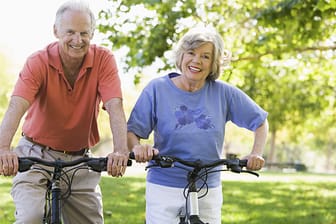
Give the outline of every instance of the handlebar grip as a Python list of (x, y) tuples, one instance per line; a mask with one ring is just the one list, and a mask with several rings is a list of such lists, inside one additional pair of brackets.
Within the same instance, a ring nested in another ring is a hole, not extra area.
[(129, 158), (133, 160), (135, 159), (135, 156), (133, 151), (129, 153)]
[[(97, 172), (107, 171), (107, 164), (108, 158), (106, 157), (107, 158), (95, 159), (87, 162), (88, 166), (93, 170)], [(132, 166), (132, 160), (128, 160), (127, 162), (127, 166)]]
[(232, 160), (232, 163), (228, 164), (227, 165), (228, 169), (229, 169), (233, 172), (238, 173), (242, 172), (242, 169), (247, 166), (247, 164), (248, 160), (243, 160), (236, 159)]
[(248, 166), (247, 165), (248, 160), (246, 159), (242, 160), (239, 161), (239, 166), (244, 167)]
[(31, 167), (34, 163), (34, 162), (28, 159), (18, 158), (19, 162), (19, 166), (18, 171), (20, 172), (24, 172), (30, 169)]
[[(129, 159), (135, 160), (135, 155), (133, 151), (129, 153)], [(160, 156), (158, 155), (153, 155), (152, 161), (153, 160), (160, 158)]]

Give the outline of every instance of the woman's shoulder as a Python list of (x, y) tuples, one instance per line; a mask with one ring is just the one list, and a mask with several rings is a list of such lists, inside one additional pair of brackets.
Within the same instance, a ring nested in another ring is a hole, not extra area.
[(222, 80), (217, 80), (213, 81), (209, 81), (210, 86), (213, 86), (213, 88), (220, 88), (227, 91), (234, 91), (240, 88), (238, 88), (238, 87), (230, 83), (226, 82)]
[(147, 86), (151, 86), (164, 85), (168, 84), (171, 81), (169, 80), (175, 76), (171, 74), (173, 74), (180, 75), (177, 73), (170, 73), (160, 76), (156, 77), (152, 79), (148, 82)]

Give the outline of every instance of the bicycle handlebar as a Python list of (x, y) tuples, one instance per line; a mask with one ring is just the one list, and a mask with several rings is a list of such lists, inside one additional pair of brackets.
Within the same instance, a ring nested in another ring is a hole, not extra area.
[[(248, 170), (244, 170), (243, 168), (247, 166), (247, 164), (248, 160), (232, 159), (221, 159), (213, 161), (214, 162), (205, 163), (200, 160), (193, 161), (189, 161), (182, 159), (178, 157), (165, 155), (155, 155), (152, 159), (156, 164), (149, 167), (155, 166), (159, 166), (162, 168), (169, 168), (174, 167), (174, 163), (177, 162), (189, 167), (196, 169), (213, 168), (217, 166), (222, 165), (226, 166), (227, 170), (237, 173), (242, 173), (240, 172), (248, 173), (252, 174), (256, 176), (259, 176), (259, 174), (255, 172)], [(132, 151), (130, 154), (130, 159), (135, 159), (134, 154)]]
[[(39, 158), (33, 157), (20, 157), (18, 158), (19, 162), (19, 167), (18, 172), (22, 172), (26, 171), (30, 169), (32, 165), (39, 164), (51, 167), (57, 167), (61, 168), (75, 166), (80, 164), (81, 163), (85, 163), (93, 170), (97, 172), (107, 171), (107, 162), (108, 158), (106, 157), (100, 157), (96, 158), (92, 157), (86, 157), (71, 161), (65, 161), (57, 159), (58, 160), (52, 161), (47, 161)], [(132, 164), (132, 160), (128, 160), (127, 166), (131, 166)]]

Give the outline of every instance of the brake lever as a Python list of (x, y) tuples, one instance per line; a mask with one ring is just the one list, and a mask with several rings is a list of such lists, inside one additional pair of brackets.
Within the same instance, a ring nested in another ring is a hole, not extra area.
[(160, 165), (158, 164), (151, 164), (153, 165), (149, 165), (145, 167), (145, 171), (147, 171), (147, 169), (154, 167), (158, 167)]
[(241, 170), (242, 173), (248, 173), (256, 176), (259, 177), (259, 174), (253, 171), (247, 170)]
[(162, 168), (170, 168), (174, 166), (174, 160), (169, 157), (165, 156), (160, 156), (156, 155), (158, 156), (154, 156), (152, 160), (153, 162), (154, 160), (155, 164), (148, 165), (145, 169), (146, 170), (149, 168), (153, 167), (157, 167), (158, 166)]

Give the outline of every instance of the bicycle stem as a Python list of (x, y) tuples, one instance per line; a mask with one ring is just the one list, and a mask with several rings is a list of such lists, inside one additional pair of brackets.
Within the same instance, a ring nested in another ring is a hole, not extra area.
[(56, 167), (55, 168), (54, 173), (52, 181), (52, 189), (51, 187), (52, 195), (52, 206), (53, 210), (52, 208), (51, 218), (51, 223), (61, 223), (61, 202), (60, 204), (61, 198), (61, 194), (60, 181), (62, 169), (58, 166)]
[(196, 184), (196, 179), (200, 170), (200, 169), (196, 168), (198, 169), (193, 170), (188, 177), (190, 184), (188, 192), (188, 196), (189, 212), (188, 210), (190, 216), (194, 216), (194, 215), (198, 216), (199, 214), (198, 198), (198, 194)]
[(190, 216), (197, 215), (198, 217), (199, 213), (198, 198), (198, 196), (197, 192), (189, 192), (188, 200), (189, 206), (189, 214)]
[(59, 184), (60, 186), (60, 182), (61, 181), (57, 180), (56, 181), (52, 183), (52, 208), (55, 208), (52, 210), (51, 219), (51, 223), (60, 223), (61, 217), (60, 218), (61, 210), (61, 202), (60, 204), (61, 196), (61, 190)]

